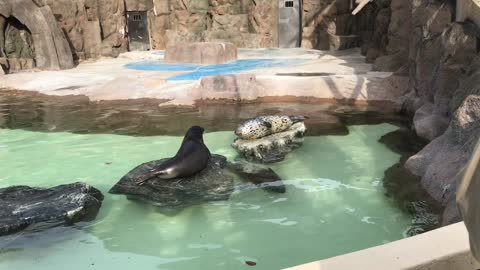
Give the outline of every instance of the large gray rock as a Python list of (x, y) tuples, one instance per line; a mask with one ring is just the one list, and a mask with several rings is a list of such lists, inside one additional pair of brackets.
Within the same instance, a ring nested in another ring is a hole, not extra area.
[(434, 79), (440, 60), (444, 52), (441, 41), (441, 35), (445, 28), (450, 24), (454, 13), (450, 6), (438, 1), (419, 0), (415, 0), (413, 4), (412, 13), (412, 31), (410, 35), (409, 59), (411, 64), (410, 67), (410, 78), (412, 81), (412, 87), (420, 97), (427, 101), (433, 102), (434, 92), (435, 92), (433, 87)]
[(166, 49), (165, 56), (165, 63), (184, 63), (207, 64), (220, 64), (237, 59), (237, 49), (234, 44), (229, 43), (207, 42), (200, 42), (196, 43), (192, 43), (176, 44), (175, 46), (171, 46)]
[[(407, 99), (406, 106), (413, 110), (418, 107), (414, 117), (414, 126), (418, 135), (433, 141), (418, 153), (409, 158), (405, 167), (422, 178), (422, 185), (432, 197), (445, 207), (442, 224), (448, 224), (458, 221), (460, 217), (455, 204), (456, 183), (461, 176), (461, 172), (468, 161), (475, 145), (480, 135), (479, 127), (480, 123), (480, 58), (477, 53), (476, 49), (478, 45), (477, 37), (478, 27), (470, 23), (445, 23), (450, 19), (448, 6), (421, 0), (417, 0), (422, 4), (414, 6), (414, 32), (411, 50), (412, 63), (411, 70), (411, 78), (413, 90)], [(423, 17), (427, 14), (418, 12), (423, 10), (428, 14), (435, 13), (439, 16), (432, 21)], [(417, 104), (424, 104), (419, 109)]]
[(126, 18), (125, 14), (127, 5), (133, 9), (138, 8), (137, 10), (145, 10), (152, 7), (152, 1), (143, 1), (135, 0), (131, 1), (117, 0), (57, 0), (53, 1), (38, 1), (41, 5), (46, 6), (51, 8), (58, 24), (67, 37), (75, 60), (82, 60), (104, 56), (109, 56), (113, 57), (118, 56), (119, 53), (127, 51), (128, 45), (126, 26)]
[(407, 64), (405, 60), (408, 56), (408, 49), (410, 41), (410, 37), (412, 30), (411, 24), (412, 18), (412, 1), (396, 0), (392, 0), (390, 7), (391, 11), (390, 22), (388, 26), (388, 44), (386, 50), (388, 54), (395, 54), (401, 52), (404, 56), (404, 64)]
[(443, 116), (435, 111), (434, 104), (427, 102), (420, 108), (416, 111), (413, 120), (414, 127), (417, 135), (428, 140), (432, 140), (444, 133), (449, 124), (449, 118)]
[(455, 112), (462, 104), (466, 98), (470, 95), (480, 95), (480, 54), (478, 54), (473, 60), (468, 68), (468, 72), (462, 76), (459, 87), (454, 93), (449, 103), (450, 111)]
[(14, 233), (25, 229), (31, 225), (41, 223), (42, 228), (46, 228), (63, 224), (70, 224), (81, 221), (87, 221), (95, 219), (103, 200), (103, 196), (101, 192), (85, 183), (77, 182), (77, 183), (62, 185), (50, 188), (36, 188), (25, 186), (14, 186), (0, 189), (0, 230), (0, 235), (4, 235)]
[(0, 10), (0, 15), (8, 18), (11, 16), (15, 18), (28, 28), (31, 33), (35, 50), (36, 66), (43, 69), (54, 69), (52, 70), (71, 68), (73, 67), (73, 60), (72, 53), (66, 38), (61, 29), (58, 27), (52, 12), (49, 6), (37, 6), (32, 0), (0, 0), (0, 6), (4, 6)]
[[(379, 56), (379, 57), (375, 59), (373, 69), (377, 71), (393, 72), (397, 72), (397, 73), (403, 68), (407, 68), (407, 64), (405, 60), (407, 56), (408, 52), (397, 52), (397, 53)], [(368, 55), (367, 53), (367, 57), (368, 59)]]
[[(126, 8), (123, 0), (97, 0), (98, 4), (98, 18), (101, 28), (101, 49), (100, 54), (103, 56), (116, 57), (121, 53), (127, 51), (128, 43), (126, 32), (127, 23), (125, 14), (126, 12)], [(149, 1), (143, 1), (149, 8), (153, 7), (151, 0)]]
[(162, 208), (168, 211), (172, 209), (180, 210), (186, 207), (197, 204), (210, 201), (228, 200), (229, 196), (234, 191), (233, 178), (231, 175), (225, 173), (226, 158), (219, 155), (212, 155), (212, 158), (205, 169), (193, 176), (185, 178), (171, 179), (162, 179), (156, 178), (149, 180), (144, 185), (137, 185), (135, 179), (140, 175), (149, 172), (152, 168), (157, 166), (168, 159), (155, 160), (145, 163), (138, 166), (121, 178), (119, 182), (110, 189), (109, 193), (127, 195), (128, 199), (143, 201)]
[(302, 121), (293, 125), (287, 130), (279, 133), (275, 133), (255, 140), (246, 140), (237, 138), (232, 144), (232, 147), (236, 149), (242, 157), (248, 160), (264, 163), (269, 163), (281, 161), (288, 153), (302, 145), (304, 139), (303, 137), (306, 130), (305, 124)]
[(455, 110), (451, 111), (450, 102), (454, 96), (455, 90), (459, 88), (461, 80), (465, 78), (464, 74), (467, 69), (474, 71), (471, 67), (471, 63), (477, 58), (477, 33), (479, 29), (472, 23), (452, 23), (443, 31), (440, 39), (441, 41), (443, 53), (433, 79), (434, 81), (433, 85), (435, 106), (436, 112), (445, 115), (451, 115)]
[[(449, 212), (444, 214), (445, 217), (452, 221), (458, 220), (458, 213), (452, 205), (452, 200), (455, 200), (456, 180), (468, 161), (473, 150), (480, 137), (480, 95), (469, 95), (455, 112), (448, 128), (443, 135), (439, 136), (418, 153), (409, 158), (405, 165), (407, 169), (416, 175), (422, 177), (421, 184), (433, 198), (441, 203)], [(444, 224), (449, 222), (444, 220)]]
[[(407, 70), (408, 66), (409, 44), (412, 31), (411, 25), (412, 11), (412, 1), (396, 0), (392, 0), (389, 8), (390, 14), (383, 15), (384, 18), (379, 23), (378, 18), (381, 14), (377, 15), (377, 21), (375, 32), (382, 31), (374, 36), (374, 41), (385, 51), (386, 55), (382, 56), (375, 60), (374, 65), (374, 70), (395, 72), (403, 68)], [(387, 29), (384, 30), (382, 22), (388, 22)], [(387, 1), (383, 1), (385, 6), (389, 4)], [(384, 17), (389, 15), (389, 21)], [(376, 28), (378, 24), (380, 27)]]

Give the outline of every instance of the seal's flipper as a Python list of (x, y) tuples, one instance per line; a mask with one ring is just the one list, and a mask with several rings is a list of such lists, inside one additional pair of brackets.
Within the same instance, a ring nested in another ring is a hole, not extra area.
[(153, 172), (143, 174), (137, 177), (137, 179), (135, 179), (135, 183), (138, 185), (142, 185), (147, 181), (155, 177), (167, 174), (168, 173), (162, 170), (163, 171), (151, 171)]

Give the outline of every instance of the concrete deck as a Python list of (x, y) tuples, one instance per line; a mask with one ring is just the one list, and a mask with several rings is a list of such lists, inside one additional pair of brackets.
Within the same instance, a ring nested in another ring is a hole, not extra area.
[(344, 270), (348, 269), (363, 270), (411, 270), (415, 269), (422, 270), (475, 270), (480, 268), (480, 264), (475, 261), (470, 253), (468, 235), (467, 231), (463, 222), (461, 222), (416, 236), (387, 244), (347, 254), (286, 269), (289, 270)]
[[(255, 79), (249, 95), (238, 95), (244, 89), (238, 88), (224, 90), (237, 93), (232, 96), (242, 96), (235, 102), (249, 102), (259, 99), (269, 99), (273, 101), (285, 100), (285, 98), (303, 100), (307, 97), (319, 100), (349, 100), (367, 103), (371, 101), (394, 101), (406, 91), (406, 77), (393, 76), (389, 73), (371, 72), (371, 64), (366, 64), (358, 49), (339, 52), (325, 52), (301, 49), (239, 49), (239, 59), (267, 59), (286, 60), (293, 59), (297, 61), (293, 64), (263, 68), (259, 66), (230, 75), (236, 77), (240, 74), (251, 74)], [(163, 63), (163, 51), (154, 52), (128, 52), (115, 59), (101, 59), (94, 62), (82, 63), (73, 69), (58, 71), (39, 71), (11, 74), (0, 77), (0, 88), (36, 91), (49, 95), (84, 95), (95, 101), (100, 100), (118, 100), (144, 98), (151, 98), (167, 101), (161, 105), (192, 105), (201, 100), (224, 99), (224, 95), (209, 91), (214, 85), (201, 84), (201, 80), (169, 80), (174, 76), (186, 73), (188, 71), (152, 71), (129, 69), (124, 65), (138, 63), (145, 60)]]

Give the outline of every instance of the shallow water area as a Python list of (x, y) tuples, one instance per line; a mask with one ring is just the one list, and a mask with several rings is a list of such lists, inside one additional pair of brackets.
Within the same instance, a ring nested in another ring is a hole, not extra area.
[[(183, 138), (176, 136), (137, 137), (102, 134), (47, 133), (0, 129), (0, 156), (7, 158), (0, 165), (0, 170), (4, 172), (0, 178), (0, 186), (19, 185), (50, 186), (77, 181), (84, 181), (100, 189), (107, 196), (97, 218), (93, 223), (80, 224), (72, 228), (61, 227), (34, 234), (20, 234), (1, 238), (0, 268), (9, 269), (64, 269), (66, 264), (71, 269), (130, 269), (134, 267), (145, 269), (239, 269), (248, 268), (244, 260), (256, 261), (258, 269), (276, 269), (336, 255), (400, 239), (410, 224), (410, 217), (395, 206), (385, 194), (381, 182), (384, 170), (398, 161), (399, 156), (377, 141), (381, 136), (398, 128), (389, 124), (349, 126), (349, 136), (314, 136), (306, 138), (304, 146), (289, 155), (286, 160), (271, 167), (285, 180), (288, 191), (284, 194), (269, 193), (252, 185), (238, 182), (236, 191), (229, 201), (209, 203), (188, 208), (176, 215), (168, 216), (161, 213), (154, 207), (130, 201), (123, 196), (107, 194), (108, 190), (118, 179), (135, 166), (143, 162), (173, 155)], [(206, 133), (205, 140), (211, 151), (234, 159), (236, 154), (229, 144), (234, 138), (231, 132)]]
[[(154, 101), (93, 103), (80, 97), (52, 97), (5, 91), (0, 93), (0, 186), (25, 185), (48, 187), (82, 180), (100, 189), (106, 196), (96, 221), (66, 227), (62, 226), (41, 231), (41, 225), (17, 234), (0, 237), (0, 269), (102, 269), (246, 269), (251, 267), (245, 261), (257, 262), (256, 269), (279, 269), (361, 249), (403, 238), (412, 224), (412, 216), (399, 205), (395, 193), (416, 194), (420, 186), (389, 185), (390, 191), (384, 189), (384, 172), (399, 161), (404, 154), (396, 148), (402, 149), (411, 142), (397, 138), (399, 126), (387, 123), (399, 120), (386, 114), (371, 113), (339, 105), (291, 104), (210, 105), (194, 108), (162, 109)], [(230, 200), (207, 203), (190, 207), (178, 213), (166, 214), (158, 208), (107, 193), (120, 178), (140, 163), (171, 156), (177, 151), (185, 131), (190, 125), (199, 124), (206, 128), (205, 141), (212, 153), (224, 155), (231, 161), (238, 156), (230, 145), (234, 138), (232, 131), (237, 124), (252, 116), (269, 114), (308, 114), (308, 134), (302, 147), (289, 154), (285, 160), (270, 166), (284, 179), (287, 190), (284, 194), (272, 193), (254, 185), (237, 180)], [(378, 141), (388, 133), (395, 144)], [(424, 199), (421, 194), (402, 199), (408, 201)], [(402, 184), (404, 175), (396, 176)]]

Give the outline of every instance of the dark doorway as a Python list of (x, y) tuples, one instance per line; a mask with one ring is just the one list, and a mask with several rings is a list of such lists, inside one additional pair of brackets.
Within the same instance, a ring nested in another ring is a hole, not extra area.
[(277, 45), (281, 48), (291, 48), (300, 46), (301, 34), (301, 10), (302, 12), (301, 4), (301, 0), (278, 0), (278, 38), (279, 44)]
[(129, 46), (130, 51), (144, 51), (150, 49), (149, 34), (148, 30), (147, 11), (132, 11), (127, 13), (128, 34)]

